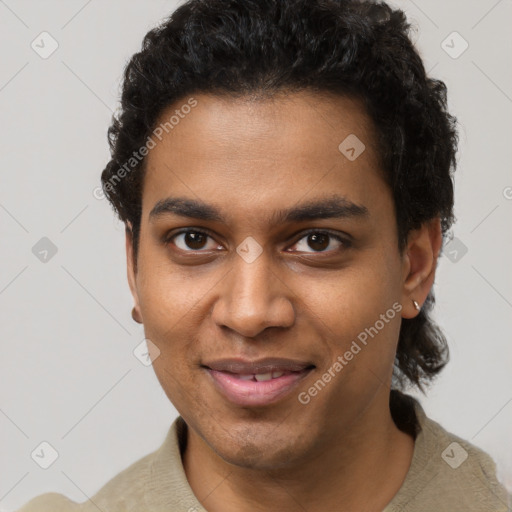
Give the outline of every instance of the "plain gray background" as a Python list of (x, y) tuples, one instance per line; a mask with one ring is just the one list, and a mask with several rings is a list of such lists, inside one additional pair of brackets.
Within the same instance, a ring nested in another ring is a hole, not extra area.
[[(94, 198), (101, 172), (109, 158), (106, 131), (118, 103), (120, 78), (126, 61), (137, 51), (146, 32), (176, 8), (176, 1), (148, 0), (0, 0), (0, 63), (1, 160), (0, 215), (1, 243), (0, 300), (2, 349), (0, 414), (1, 442), (0, 510), (11, 511), (41, 492), (55, 491), (82, 502), (128, 465), (159, 447), (176, 413), (159, 384), (151, 367), (144, 366), (132, 353), (144, 338), (143, 329), (131, 320), (132, 302), (126, 280), (123, 225), (116, 220), (106, 200)], [(431, 75), (441, 79), (448, 85), (450, 110), (461, 123), (459, 165), (456, 175), (456, 237), (440, 261), (436, 283), (436, 318), (448, 336), (452, 360), (422, 403), (428, 414), (449, 430), (488, 451), (497, 462), (500, 477), (512, 491), (512, 275), (510, 271), (512, 203), (511, 143), (512, 103), (511, 29), (512, 4), (511, 0), (447, 1), (403, 0), (392, 4), (405, 10), (416, 29), (413, 35)], [(52, 445), (59, 456), (48, 469), (41, 468), (32, 452), (52, 455), (44, 441)], [(59, 47), (46, 58), (52, 44)]]

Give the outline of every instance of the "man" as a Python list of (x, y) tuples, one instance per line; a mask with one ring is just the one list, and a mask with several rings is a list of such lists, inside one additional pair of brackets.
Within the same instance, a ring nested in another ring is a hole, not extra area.
[(434, 302), (432, 290), (439, 255), (453, 220), (453, 175), (457, 139), (454, 118), (447, 112), (445, 84), (427, 77), (422, 63), (407, 34), (408, 25), (402, 12), (374, 2), (315, 0), (192, 0), (179, 7), (169, 20), (146, 35), (142, 51), (133, 57), (125, 71), (121, 113), (109, 130), (112, 158), (102, 174), (103, 189), (125, 225), (128, 277), (135, 304), (132, 318), (143, 324), (155, 373), (179, 414), (161, 448), (131, 465), (80, 506), (55, 493), (37, 497), (21, 511), (274, 511), (506, 511), (508, 499), (489, 456), (427, 418), (418, 402), (401, 392), (408, 383), (422, 388), (447, 362), (446, 340), (429, 315)]

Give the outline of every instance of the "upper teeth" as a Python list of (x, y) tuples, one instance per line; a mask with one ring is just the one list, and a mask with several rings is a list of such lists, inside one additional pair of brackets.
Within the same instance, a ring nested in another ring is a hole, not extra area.
[(240, 380), (251, 380), (256, 379), (256, 381), (264, 381), (271, 380), (271, 379), (280, 377), (285, 373), (282, 371), (272, 371), (274, 372), (270, 372), (259, 374), (239, 375)]

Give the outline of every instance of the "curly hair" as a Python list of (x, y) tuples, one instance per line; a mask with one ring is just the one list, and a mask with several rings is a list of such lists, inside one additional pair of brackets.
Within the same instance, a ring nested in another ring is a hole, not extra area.
[[(103, 190), (121, 221), (130, 223), (136, 262), (141, 218), (142, 190), (146, 158), (133, 158), (147, 141), (163, 111), (170, 105), (195, 93), (210, 93), (235, 97), (250, 95), (269, 97), (278, 92), (307, 90), (360, 98), (376, 128), (382, 171), (394, 198), (399, 250), (403, 254), (409, 233), (431, 219), (440, 218), (444, 244), (455, 219), (453, 211), (453, 175), (456, 165), (457, 142), (456, 119), (447, 112), (446, 85), (441, 81), (427, 77), (423, 63), (409, 36), (410, 26), (403, 12), (382, 2), (343, 0), (189, 0), (174, 11), (169, 18), (146, 34), (140, 51), (133, 56), (125, 68), (120, 111), (113, 118), (108, 134), (111, 158), (101, 175)], [(435, 301), (432, 289), (419, 313), (414, 319), (402, 319), (393, 375), (394, 387), (403, 388), (410, 383), (420, 388), (433, 379), (449, 360), (446, 337), (430, 316)]]

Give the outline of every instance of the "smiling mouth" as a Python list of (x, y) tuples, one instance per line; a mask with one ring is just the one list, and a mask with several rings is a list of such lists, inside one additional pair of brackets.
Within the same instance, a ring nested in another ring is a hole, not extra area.
[(315, 367), (313, 364), (291, 360), (268, 359), (251, 362), (233, 359), (217, 361), (201, 366), (208, 374), (214, 387), (221, 395), (225, 399), (232, 404), (243, 407), (250, 407), (270, 405), (286, 398)]
[(271, 371), (273, 372), (250, 374), (242, 374), (232, 373), (233, 377), (238, 378), (241, 380), (258, 382), (267, 381), (274, 379), (290, 374), (295, 372), (285, 371)]

